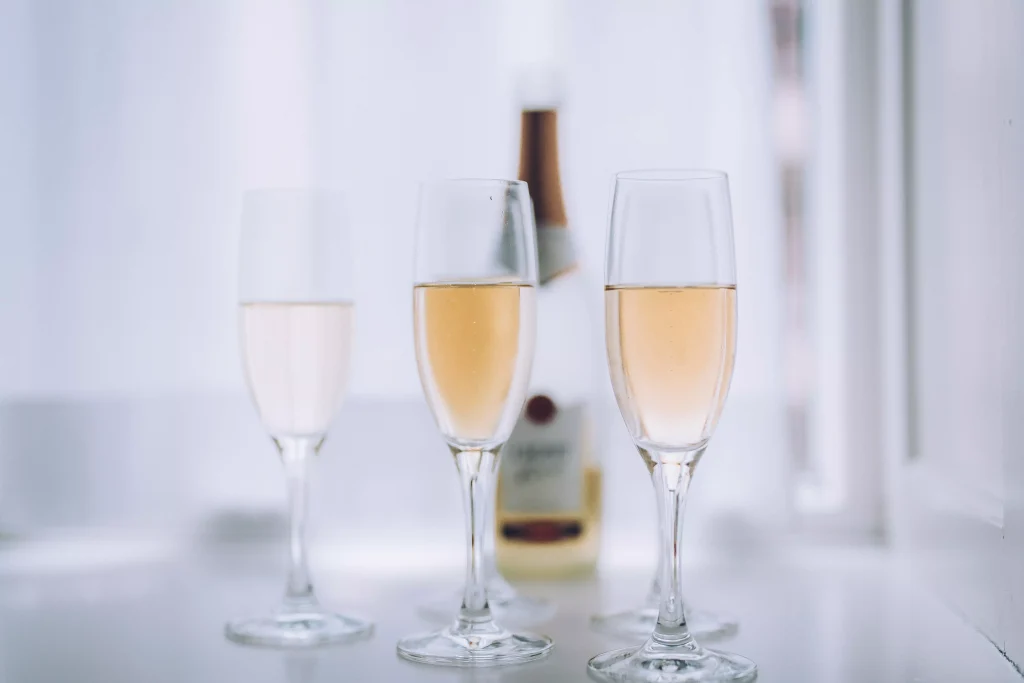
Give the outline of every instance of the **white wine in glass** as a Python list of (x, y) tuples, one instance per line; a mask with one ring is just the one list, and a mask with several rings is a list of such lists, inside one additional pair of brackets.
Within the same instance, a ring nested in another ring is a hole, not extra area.
[(637, 444), (645, 448), (678, 450), (681, 446), (691, 450), (702, 447), (712, 432), (727, 394), (734, 360), (736, 291), (734, 286), (693, 286), (673, 287), (641, 286), (609, 286), (605, 294), (609, 366), (616, 395), (629, 398), (621, 402), (623, 417), (632, 433), (638, 435)]
[(658, 618), (648, 639), (642, 646), (609, 651), (589, 660), (589, 674), (600, 680), (636, 683), (748, 683), (757, 679), (757, 665), (741, 656), (704, 648), (691, 633), (681, 587), (681, 534), (686, 492), (713, 435), (731, 383), (735, 351), (736, 321), (736, 274), (728, 180), (724, 172), (683, 170), (626, 172), (616, 175), (606, 258), (606, 339), (609, 369), (620, 413), (655, 485), (661, 534), (661, 562)]
[[(467, 179), (426, 183), (421, 190), (417, 232), (413, 309), (416, 357), (426, 402), (455, 461), (462, 485), (467, 525), (467, 570), (461, 605), (450, 625), (437, 631), (403, 638), (397, 645), (398, 655), (413, 661), (446, 666), (485, 667), (520, 663), (548, 655), (553, 643), (544, 636), (510, 631), (495, 622), (488, 599), (483, 548), (493, 508), (495, 476), (501, 447), (507, 442), (524, 403), (534, 351), (537, 260), (527, 184), (516, 181)], [(500, 251), (509, 258), (496, 259)]]
[(321, 435), (326, 432), (347, 389), (350, 369), (350, 352), (354, 307), (351, 302), (292, 303), (257, 302), (240, 304), (240, 319), (242, 352), (249, 389), (265, 426), (271, 435), (301, 437)]
[(351, 272), (347, 225), (340, 197), (329, 192), (280, 189), (248, 192), (244, 199), (239, 277), (239, 332), (246, 379), (261, 421), (278, 449), (285, 470), (290, 510), (289, 571), (284, 599), (270, 616), (232, 620), (224, 627), (227, 638), (243, 644), (277, 647), (310, 647), (356, 639), (370, 635), (373, 626), (364, 620), (324, 610), (315, 595), (306, 560), (307, 468), (323, 442), (346, 393), (349, 378), (353, 316)]
[[(652, 422), (644, 429), (634, 423), (637, 433), (670, 432), (661, 434), (662, 439), (679, 436), (685, 441), (703, 435), (708, 405), (711, 395), (718, 392), (718, 404), (710, 414), (717, 415), (731, 382), (735, 344), (735, 287), (649, 287), (623, 286), (606, 288), (605, 296), (609, 365), (616, 392), (621, 395), (633, 392), (638, 405), (647, 404), (651, 410), (626, 406), (623, 415), (636, 424), (641, 415), (650, 415)], [(657, 621), (661, 590), (660, 579), (656, 573), (644, 605), (629, 610), (595, 616), (590, 621), (596, 630), (628, 638), (646, 638), (653, 630)], [(732, 618), (683, 604), (689, 632), (702, 640), (722, 638), (735, 633), (739, 625)], [(692, 419), (671, 420), (677, 410)], [(719, 386), (718, 370), (723, 364), (726, 373)], [(699, 330), (712, 330), (711, 334), (702, 337), (694, 333)], [(722, 330), (721, 338), (716, 340), (714, 330)], [(720, 323), (724, 315), (728, 324), (723, 328)]]
[(514, 283), (493, 283), (473, 284), (458, 283), (421, 285), (414, 288), (414, 320), (417, 358), (423, 386), (443, 434), (457, 444), (490, 443), (498, 433), (507, 431), (508, 425), (502, 423), (513, 385), (521, 374), (516, 372), (521, 358), (529, 358), (532, 352), (535, 291), (532, 286)]
[[(470, 440), (484, 438), (498, 426), (496, 420), (506, 404), (521, 344), (529, 344), (530, 357), (533, 349), (536, 292), (534, 287), (516, 283), (489, 282), (485, 280), (479, 283), (438, 283), (414, 287), (414, 318), (416, 333), (416, 348), (423, 386), (444, 434), (455, 439)], [(493, 563), (493, 526), (488, 526), (483, 544), (485, 581), (491, 609), (503, 620), (519, 625), (542, 619), (553, 612), (545, 602), (519, 595), (498, 573)], [(454, 613), (454, 599), (445, 594), (419, 609), (429, 619), (446, 623)], [(453, 337), (452, 331), (465, 328), (465, 333)]]

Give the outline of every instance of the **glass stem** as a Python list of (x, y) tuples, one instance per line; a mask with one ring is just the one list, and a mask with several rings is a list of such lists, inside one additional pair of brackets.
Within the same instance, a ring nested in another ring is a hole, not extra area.
[(486, 522), (484, 537), (482, 542), (483, 562), (483, 574), (485, 583), (496, 581), (499, 574), (496, 561), (496, 528), (495, 524), (496, 504), (496, 496), (492, 493), (486, 501), (487, 505), (485, 514)]
[(664, 562), (661, 547), (663, 544), (660, 537), (658, 543), (659, 549), (657, 563), (654, 577), (652, 579), (645, 601), (645, 607), (657, 609), (660, 605), (661, 590), (660, 585), (660, 577)]
[(496, 510), (496, 498), (497, 482), (487, 500), (486, 523), (483, 545), (483, 578), (488, 596), (488, 602), (492, 609), (503, 606), (516, 598), (515, 590), (501, 574), (498, 568), (496, 558), (497, 529)]
[(692, 645), (693, 641), (688, 629), (684, 612), (681, 584), (681, 550), (682, 530), (686, 496), (696, 463), (703, 451), (697, 451), (682, 458), (662, 459), (651, 472), (657, 491), (657, 500), (662, 538), (659, 616), (652, 638), (658, 644), (671, 647)]
[[(645, 602), (645, 606), (652, 607), (656, 610), (659, 608), (661, 596), (661, 578), (664, 567), (665, 559), (665, 552), (663, 539), (665, 531), (662, 527), (662, 517), (659, 502), (658, 522), (659, 533), (657, 547), (657, 560), (653, 578), (649, 587)], [(662, 487), (658, 477), (652, 469), (651, 478), (655, 491), (656, 501), (660, 498)]]
[(485, 578), (484, 545), (489, 514), (493, 506), (489, 501), (494, 495), (494, 483), (496, 467), (498, 460), (496, 453), (489, 451), (459, 451), (455, 456), (463, 490), (463, 501), (466, 515), (468, 548), (466, 575), (463, 599), (458, 618), (460, 628), (469, 628), (492, 622), (492, 617), (487, 597)]
[(285, 596), (285, 609), (298, 609), (315, 605), (316, 600), (308, 569), (306, 542), (306, 528), (308, 505), (308, 488), (307, 467), (323, 440), (318, 438), (289, 437), (277, 439), (286, 474), (290, 523), (290, 539), (289, 570)]

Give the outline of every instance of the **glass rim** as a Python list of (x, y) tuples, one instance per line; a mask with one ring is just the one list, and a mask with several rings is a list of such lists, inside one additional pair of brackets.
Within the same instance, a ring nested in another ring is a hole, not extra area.
[(422, 188), (449, 185), (469, 185), (492, 186), (497, 185), (509, 187), (524, 187), (527, 185), (526, 181), (515, 179), (491, 178), (456, 177), (458, 178), (443, 178), (428, 180), (424, 180), (419, 183)]
[(708, 180), (728, 180), (728, 174), (724, 171), (718, 169), (704, 168), (669, 168), (663, 169), (649, 168), (621, 171), (615, 174), (615, 181), (660, 182), (682, 182)]

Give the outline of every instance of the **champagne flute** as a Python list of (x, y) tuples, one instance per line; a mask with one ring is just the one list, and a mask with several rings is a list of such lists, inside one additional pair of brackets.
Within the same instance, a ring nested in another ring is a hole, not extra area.
[(662, 539), (662, 560), (659, 613), (653, 632), (644, 645), (604, 653), (589, 660), (589, 672), (599, 680), (661, 683), (754, 681), (757, 675), (756, 664), (742, 657), (699, 646), (689, 631), (681, 593), (681, 534), (685, 496), (694, 471), (713, 433), (729, 389), (735, 351), (736, 279), (728, 177), (720, 171), (636, 171), (616, 175), (606, 258), (606, 338), (610, 373), (621, 415), (656, 487)]
[(290, 511), (290, 565), (284, 598), (277, 610), (270, 616), (235, 620), (225, 625), (227, 638), (245, 644), (286, 647), (321, 645), (369, 636), (373, 625), (357, 618), (335, 614), (321, 607), (314, 592), (306, 560), (307, 468), (320, 448), (348, 386), (354, 305), (352, 299), (351, 268), (347, 226), (341, 198), (328, 192), (282, 189), (246, 192), (243, 207), (239, 285), (241, 347), (249, 389), (263, 424), (277, 447), (285, 469)]
[(467, 524), (468, 554), (464, 591), (457, 617), (444, 629), (403, 639), (397, 645), (398, 653), (409, 660), (447, 666), (489, 666), (515, 664), (547, 655), (553, 645), (548, 637), (511, 632), (494, 621), (485, 585), (484, 544), (491, 510), (500, 449), (506, 443), (524, 403), (532, 361), (535, 332), (535, 289), (537, 282), (537, 259), (533, 221), (527, 184), (519, 181), (465, 179), (426, 183), (421, 189), (417, 226), (413, 305), (416, 357), (425, 397), (441, 433), (453, 455), (462, 484)]

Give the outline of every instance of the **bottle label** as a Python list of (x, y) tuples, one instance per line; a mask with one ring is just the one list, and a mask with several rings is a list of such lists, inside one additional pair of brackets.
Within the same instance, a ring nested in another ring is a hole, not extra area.
[(568, 406), (557, 406), (548, 396), (536, 395), (528, 400), (524, 411), (502, 453), (500, 484), (503, 511), (511, 513), (542, 514), (577, 514), (582, 509), (583, 479), (582, 457), (584, 421), (584, 406), (580, 404)]

